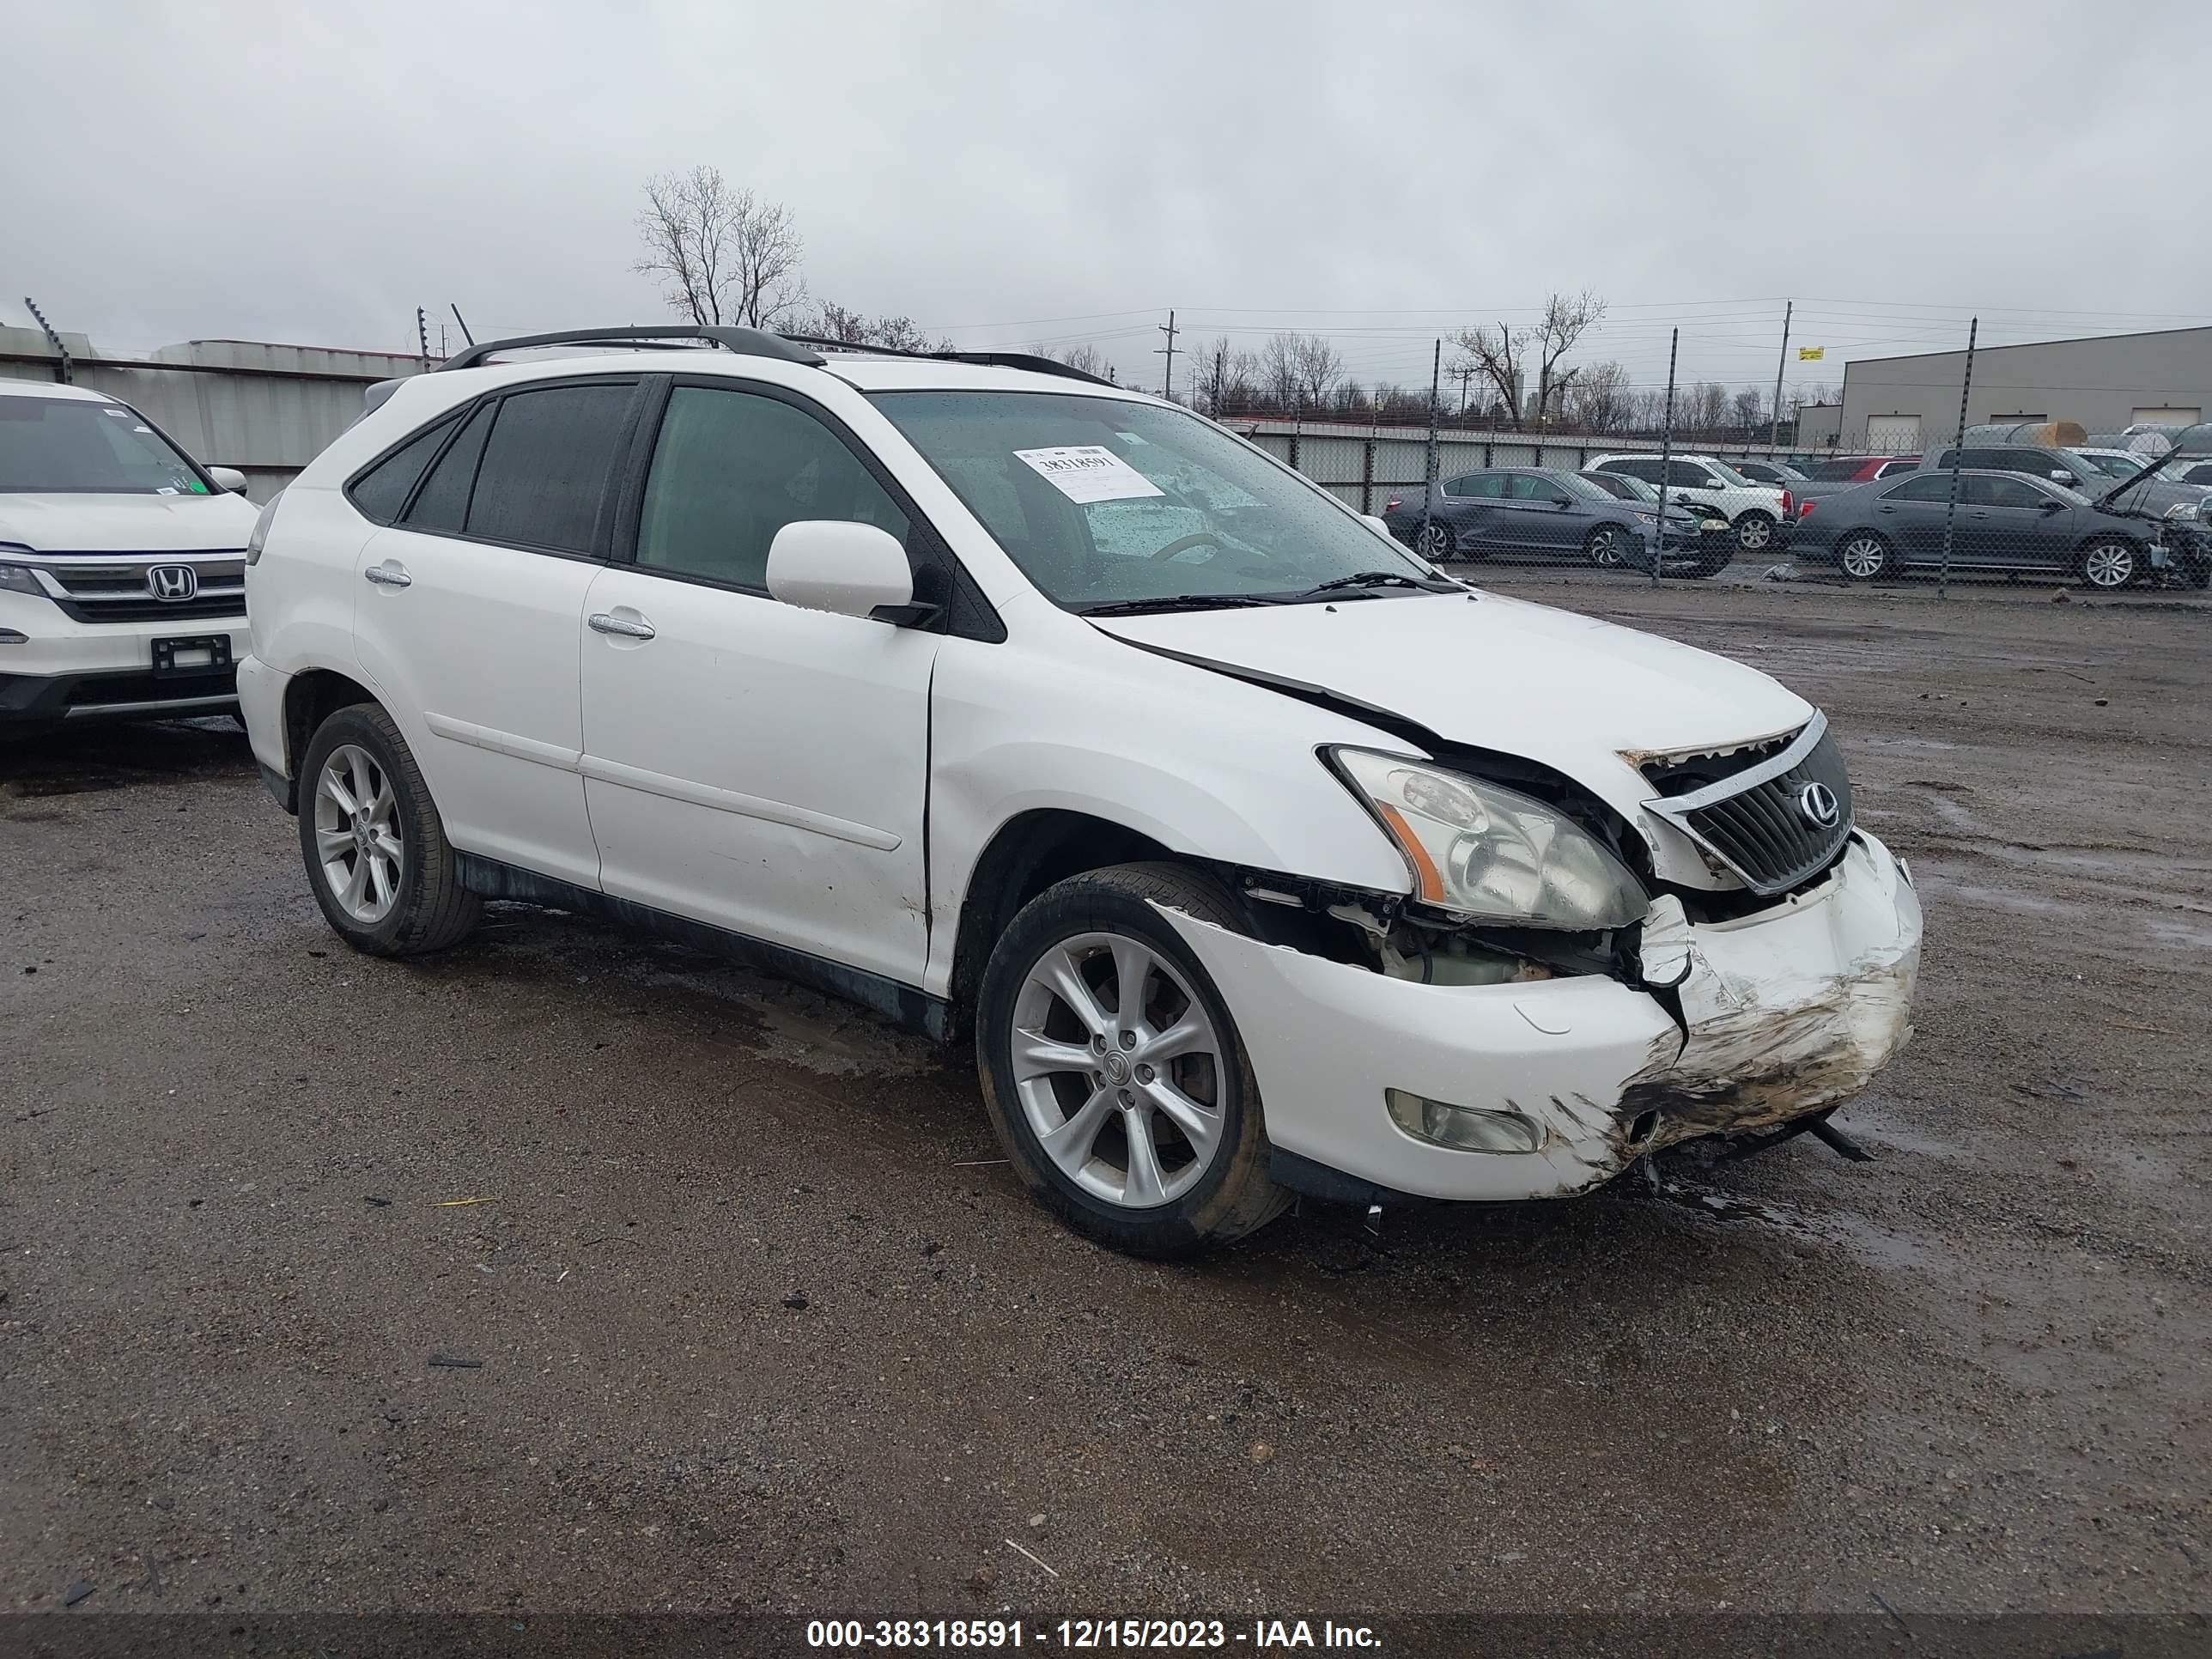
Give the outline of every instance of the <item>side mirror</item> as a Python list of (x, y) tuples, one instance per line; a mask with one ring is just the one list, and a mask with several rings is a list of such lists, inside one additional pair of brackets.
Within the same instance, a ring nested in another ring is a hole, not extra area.
[(1376, 532), (1387, 538), (1391, 538), (1391, 532), (1386, 521), (1376, 515), (1363, 514), (1359, 515), (1363, 523)]
[(2054, 469), (2047, 475), (2055, 482), (2071, 486), (2078, 482), (2075, 474), (2069, 471), (2060, 469)]
[(2040, 510), (2046, 514), (2057, 513), (2066, 510), (2067, 503), (2045, 498), (2040, 504)]
[(248, 482), (243, 471), (227, 466), (210, 465), (204, 470), (220, 489), (228, 493), (245, 494), (248, 487)]
[(792, 605), (862, 618), (872, 617), (880, 607), (903, 608), (913, 604), (913, 579), (905, 550), (896, 539), (878, 526), (843, 520), (802, 520), (784, 525), (772, 540), (766, 570), (767, 586), (773, 599)]
[(1573, 505), (1572, 498), (1564, 495), (1555, 495), (1550, 498), (1553, 505), (1559, 508), (1567, 508)]

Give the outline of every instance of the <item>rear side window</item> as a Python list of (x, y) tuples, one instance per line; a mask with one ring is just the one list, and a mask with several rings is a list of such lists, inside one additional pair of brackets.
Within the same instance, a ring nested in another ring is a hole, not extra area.
[(1537, 474), (1512, 474), (1508, 492), (1511, 499), (1547, 502), (1556, 496), (1565, 493), (1560, 486), (1552, 480)]
[(586, 554), (592, 552), (599, 510), (635, 391), (629, 384), (592, 384), (516, 392), (500, 400), (483, 450), (464, 523), (471, 537), (562, 552)]
[(347, 493), (358, 510), (374, 520), (388, 524), (397, 520), (410, 492), (457, 418), (449, 414), (417, 434), (356, 479)]
[(1656, 459), (1650, 460), (1632, 459), (1602, 463), (1601, 469), (1638, 478), (1647, 483), (1658, 483), (1662, 477), (1662, 463)]
[(1502, 474), (1470, 474), (1453, 481), (1445, 487), (1447, 495), (1462, 498), (1494, 498), (1502, 495), (1506, 480)]
[(1947, 471), (1940, 474), (1917, 475), (1884, 492), (1885, 500), (1914, 501), (1948, 501), (1951, 498), (1951, 477)]
[(491, 422), (493, 405), (479, 405), (424, 481), (406, 515), (406, 524), (412, 528), (458, 533), (462, 531), (478, 465)]
[[(872, 524), (904, 543), (908, 527), (906, 516), (837, 434), (808, 412), (775, 398), (746, 392), (678, 386), (671, 395), (647, 482), (635, 552), (637, 566), (765, 592), (768, 555), (776, 532), (791, 521), (831, 520)], [(1183, 526), (1146, 544), (1148, 549), (1188, 527)]]

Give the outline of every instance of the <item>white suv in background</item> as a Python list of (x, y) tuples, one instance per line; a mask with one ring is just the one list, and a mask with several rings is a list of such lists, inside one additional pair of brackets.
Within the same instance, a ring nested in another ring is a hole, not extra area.
[(0, 738), (90, 718), (163, 717), (235, 709), (234, 659), (246, 647), (244, 549), (257, 513), (241, 496), (246, 479), (230, 468), (202, 468), (129, 404), (71, 386), (0, 380)]
[[(1577, 1193), (1690, 1136), (1770, 1136), (1856, 1091), (1906, 1040), (1921, 921), (1905, 867), (1856, 822), (1837, 744), (1817, 710), (1760, 672), (1686, 647), (1453, 583), (1295, 472), (1194, 413), (1036, 359), (849, 352), (738, 328), (545, 336), (483, 346), (397, 389), (306, 469), (264, 518), (248, 558), (253, 643), (240, 684), (252, 745), (277, 800), (295, 812), (307, 879), (331, 927), (361, 951), (398, 957), (459, 941), (489, 896), (585, 908), (772, 966), (945, 1038), (973, 1032), (986, 1109), (1020, 1178), (1072, 1225), (1123, 1249), (1167, 1255), (1251, 1231), (1302, 1192), (1341, 1200), (1526, 1199)], [(714, 343), (483, 366), (495, 353), (678, 336)], [(1470, 696), (1469, 664), (1541, 695)]]
[(1657, 489), (1663, 483), (1668, 497), (1711, 507), (1729, 520), (1738, 550), (1748, 554), (1769, 550), (1785, 537), (1795, 519), (1791, 493), (1786, 486), (1759, 483), (1739, 473), (1715, 457), (1679, 454), (1665, 460), (1655, 453), (1601, 455), (1590, 462), (1589, 470), (1609, 471), (1638, 478)]

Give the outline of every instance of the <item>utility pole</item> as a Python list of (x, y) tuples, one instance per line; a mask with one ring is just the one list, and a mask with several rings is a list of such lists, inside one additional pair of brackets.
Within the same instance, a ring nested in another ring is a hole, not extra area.
[(1172, 402), (1172, 383), (1173, 362), (1176, 349), (1175, 343), (1177, 331), (1175, 310), (1170, 309), (1167, 324), (1158, 330), (1166, 336), (1166, 346), (1162, 349), (1156, 349), (1156, 355), (1164, 355), (1165, 361), (1164, 380), (1163, 397)]
[(1780, 421), (1780, 403), (1784, 370), (1787, 361), (1794, 303), (1793, 300), (1786, 302), (1780, 356), (1778, 360), (1772, 409), (1772, 422), (1770, 431), (1770, 460), (1778, 447), (1778, 431)]
[(1434, 347), (1429, 426), (1425, 470), (1424, 502), (1419, 531), (1417, 534), (1416, 551), (1427, 542), (1439, 469), (1439, 427), (1441, 379), (1441, 339), (1437, 339)]

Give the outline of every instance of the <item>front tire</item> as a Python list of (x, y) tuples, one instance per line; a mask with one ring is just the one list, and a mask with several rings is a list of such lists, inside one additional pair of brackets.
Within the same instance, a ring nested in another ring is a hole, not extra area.
[(2123, 538), (2101, 538), (2083, 547), (2077, 560), (2078, 574), (2087, 585), (2102, 591), (2113, 591), (2130, 586), (2142, 574), (2143, 562), (2136, 548)]
[(1737, 549), (1745, 553), (1760, 553), (1773, 544), (1777, 520), (1762, 512), (1753, 510), (1745, 513), (1735, 521), (1734, 538)]
[(307, 746), (300, 773), (299, 836), (311, 887), (331, 927), (357, 951), (380, 957), (404, 957), (441, 950), (465, 937), (480, 917), (482, 900), (459, 885), (455, 860), (430, 792), (402, 735), (386, 711), (370, 702), (340, 708), (319, 726)]
[(1583, 544), (1583, 554), (1588, 563), (1602, 569), (1619, 569), (1626, 562), (1621, 550), (1622, 533), (1617, 526), (1600, 526), (1590, 532)]
[(1024, 907), (994, 947), (981, 984), (976, 1028), (978, 1068), (991, 1123), (1014, 1169), (1038, 1200), (1075, 1230), (1121, 1252), (1157, 1260), (1187, 1255), (1255, 1231), (1285, 1208), (1291, 1195), (1270, 1179), (1259, 1091), (1230, 1010), (1204, 969), (1154, 903), (1226, 927), (1239, 927), (1239, 902), (1219, 882), (1177, 865), (1141, 863), (1087, 872), (1059, 883)]

